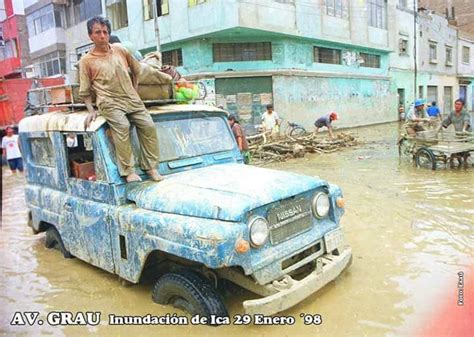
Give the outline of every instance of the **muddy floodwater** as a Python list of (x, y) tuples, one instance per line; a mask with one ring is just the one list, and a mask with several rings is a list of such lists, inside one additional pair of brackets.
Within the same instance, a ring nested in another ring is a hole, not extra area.
[[(464, 283), (468, 285), (474, 282), (469, 271), (472, 267), (474, 235), (474, 168), (447, 169), (436, 171), (415, 168), (411, 163), (399, 161), (395, 144), (399, 130), (399, 124), (388, 124), (349, 131), (366, 143), (358, 147), (327, 155), (308, 155), (304, 158), (270, 165), (274, 169), (319, 176), (342, 187), (346, 203), (346, 213), (342, 219), (347, 242), (352, 247), (354, 258), (352, 266), (334, 282), (303, 302), (278, 316), (294, 316), (295, 325), (265, 326), (252, 324), (245, 326), (229, 325), (216, 328), (204, 326), (112, 326), (108, 324), (108, 315), (153, 315), (162, 316), (168, 313), (185, 314), (171, 307), (154, 304), (151, 299), (151, 285), (124, 286), (112, 275), (76, 259), (64, 259), (58, 252), (44, 248), (44, 234), (34, 236), (26, 224), (26, 211), (23, 192), (24, 180), (3, 171), (3, 214), (0, 232), (0, 336), (82, 336), (93, 334), (100, 336), (329, 336), (416, 336), (427, 327), (444, 323), (436, 319), (446, 303), (456, 303), (458, 291), (458, 272), (464, 273)], [(96, 326), (60, 326), (40, 325), (10, 326), (15, 312), (40, 312), (39, 319), (45, 319), (47, 314), (54, 311), (83, 312), (101, 312), (101, 323)], [(251, 294), (238, 291), (225, 297), (231, 315), (242, 314), (241, 301), (250, 298)], [(321, 325), (304, 325), (302, 315), (321, 315)]]

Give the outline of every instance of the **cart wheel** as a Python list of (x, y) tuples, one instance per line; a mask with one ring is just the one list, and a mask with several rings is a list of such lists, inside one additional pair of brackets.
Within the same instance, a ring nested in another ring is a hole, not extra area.
[(300, 126), (298, 126), (294, 128), (290, 131), (290, 137), (297, 137), (302, 136), (306, 134), (306, 130), (302, 127)]
[(435, 157), (433, 153), (430, 149), (426, 148), (421, 148), (416, 152), (415, 157), (417, 167), (428, 168), (433, 169), (431, 170), (436, 170), (436, 162)]
[(400, 158), (404, 157), (408, 157), (411, 159), (413, 159), (413, 145), (411, 141), (404, 137), (398, 141), (398, 146), (399, 156)]

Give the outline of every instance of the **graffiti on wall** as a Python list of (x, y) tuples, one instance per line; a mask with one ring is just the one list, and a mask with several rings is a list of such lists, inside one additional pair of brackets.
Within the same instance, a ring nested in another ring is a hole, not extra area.
[(197, 81), (199, 86), (199, 97), (204, 97), (204, 99), (199, 99), (194, 101), (194, 103), (199, 104), (209, 105), (212, 106), (216, 106), (215, 80), (213, 79), (203, 79)]

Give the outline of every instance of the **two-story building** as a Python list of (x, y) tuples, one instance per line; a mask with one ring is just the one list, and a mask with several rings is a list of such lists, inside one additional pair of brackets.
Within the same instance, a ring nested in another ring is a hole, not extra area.
[(457, 75), (457, 29), (449, 24), (445, 17), (435, 14), (430, 11), (419, 11), (417, 18), (419, 24), (417, 33), (419, 37), (418, 70), (418, 98), (423, 98), (429, 103), (436, 102), (442, 113), (445, 114), (452, 110), (453, 105), (453, 101), (457, 98), (459, 91), (456, 75)]

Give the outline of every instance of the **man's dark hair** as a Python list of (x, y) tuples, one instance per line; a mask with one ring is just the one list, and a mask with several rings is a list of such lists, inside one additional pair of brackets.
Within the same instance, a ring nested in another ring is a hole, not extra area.
[(111, 26), (110, 22), (107, 18), (100, 16), (94, 16), (87, 21), (87, 26), (88, 34), (91, 35), (92, 33), (92, 29), (95, 23), (96, 24), (104, 25), (108, 28), (107, 29), (110, 36), (111, 30)]
[(465, 103), (464, 99), (460, 98), (459, 98), (455, 100), (455, 104), (457, 102), (463, 103), (462, 104), (464, 107)]
[(267, 104), (266, 108), (268, 109), (273, 108), (273, 105), (271, 104)]
[(227, 118), (228, 121), (234, 121), (235, 123), (239, 123), (237, 118), (234, 114), (230, 114)]
[(432, 106), (436, 106), (436, 102), (434, 100), (432, 103)]

